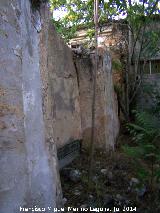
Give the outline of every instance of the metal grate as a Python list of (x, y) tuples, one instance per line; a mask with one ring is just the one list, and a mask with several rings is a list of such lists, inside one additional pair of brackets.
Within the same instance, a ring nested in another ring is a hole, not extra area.
[(72, 162), (72, 160), (74, 160), (80, 153), (82, 140), (76, 140), (72, 142), (68, 144), (67, 144), (63, 147), (58, 149), (57, 154), (59, 162), (59, 165), (60, 169)]

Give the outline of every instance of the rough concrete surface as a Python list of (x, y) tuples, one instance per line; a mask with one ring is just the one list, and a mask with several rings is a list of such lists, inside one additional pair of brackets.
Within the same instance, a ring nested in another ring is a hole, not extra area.
[[(93, 87), (93, 81), (92, 77), (94, 58), (77, 58), (74, 65), (71, 51), (63, 41), (56, 33), (54, 28), (50, 20), (49, 10), (45, 4), (42, 4), (40, 10), (36, 10), (31, 7), (30, 0), (2, 0), (0, 3), (0, 89), (0, 169), (1, 173), (0, 178), (0, 213), (18, 213), (20, 207), (24, 207), (28, 208), (36, 206), (41, 207), (61, 207), (62, 196), (57, 159), (57, 147), (60, 148), (66, 144), (78, 139), (83, 139), (85, 145), (90, 143), (91, 118), (91, 107)], [(96, 143), (98, 147), (109, 149), (114, 149), (114, 146), (119, 128), (117, 112), (117, 105), (113, 87), (111, 63), (109, 53), (105, 53), (100, 57), (97, 78), (96, 103)]]
[[(95, 146), (99, 148), (104, 148), (108, 150), (112, 149), (113, 150), (119, 130), (119, 123), (117, 109), (117, 102), (116, 97), (114, 92), (112, 76), (111, 59), (110, 55), (105, 51), (100, 54), (99, 58), (98, 67), (98, 71), (96, 75), (96, 94), (95, 117)], [(84, 146), (88, 147), (90, 143), (91, 131), (91, 111), (93, 92), (93, 82), (94, 62), (94, 56), (90, 57), (80, 58), (75, 59), (78, 77), (79, 87), (80, 100), (81, 116), (82, 130), (83, 140)]]
[[(0, 62), (1, 66), (0, 91), (1, 95), (0, 108), (0, 155), (0, 213), (15, 213), (19, 212), (19, 207), (32, 207), (36, 205), (40, 207), (56, 207), (58, 203), (57, 199), (58, 189), (60, 193), (59, 181), (57, 171), (57, 165), (56, 152), (52, 157), (49, 151), (49, 146), (46, 142), (46, 124), (44, 121), (42, 109), (42, 84), (40, 76), (40, 57), (44, 57), (39, 45), (41, 32), (41, 21), (40, 13), (32, 11), (29, 0), (6, 0), (0, 2)], [(55, 150), (55, 142), (51, 145)], [(43, 9), (41, 12), (45, 12)]]
[(48, 62), (49, 60), (48, 67), (48, 76), (50, 88), (50, 93), (51, 107), (52, 107), (51, 111), (51, 115), (53, 127), (53, 131), (54, 139), (56, 143), (58, 148), (63, 146), (65, 144), (81, 138), (81, 122), (79, 100), (79, 93), (76, 72), (72, 57), (72, 53), (70, 49), (64, 42), (56, 33), (52, 23), (51, 23), (49, 28), (48, 43)]

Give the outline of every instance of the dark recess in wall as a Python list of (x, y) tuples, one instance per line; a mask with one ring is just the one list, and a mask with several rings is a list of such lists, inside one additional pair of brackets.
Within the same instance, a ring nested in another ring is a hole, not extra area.
[(35, 10), (40, 8), (41, 3), (45, 3), (49, 1), (47, 0), (30, 0), (31, 2), (32, 8), (35, 9)]

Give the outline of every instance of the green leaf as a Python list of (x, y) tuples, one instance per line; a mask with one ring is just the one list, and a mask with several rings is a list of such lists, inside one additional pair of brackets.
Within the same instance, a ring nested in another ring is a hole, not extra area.
[(155, 173), (156, 174), (154, 174), (157, 179), (158, 182), (160, 179), (160, 169), (157, 169)]
[(125, 146), (122, 146), (122, 149), (124, 152), (125, 153), (129, 156), (135, 158), (139, 158), (143, 156), (144, 155), (144, 151), (141, 147), (137, 146), (135, 147), (131, 147), (127, 145), (123, 145)]
[(137, 169), (137, 174), (139, 179), (143, 182), (144, 182), (149, 178), (150, 174), (148, 170), (141, 166), (140, 165)]

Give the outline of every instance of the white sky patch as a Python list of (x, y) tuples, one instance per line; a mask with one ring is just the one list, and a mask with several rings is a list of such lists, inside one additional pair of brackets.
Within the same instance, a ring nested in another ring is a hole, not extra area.
[(62, 18), (66, 16), (67, 12), (68, 11), (64, 8), (60, 8), (53, 11), (53, 18), (57, 21)]

